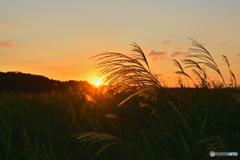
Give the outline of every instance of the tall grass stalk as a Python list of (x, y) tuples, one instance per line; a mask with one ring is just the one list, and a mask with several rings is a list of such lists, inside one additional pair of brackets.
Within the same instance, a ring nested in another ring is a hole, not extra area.
[[(114, 94), (119, 93), (125, 90), (129, 90), (133, 92), (133, 93), (120, 103), (117, 105), (120, 106), (131, 98), (137, 95), (143, 96), (146, 99), (150, 99), (154, 103), (155, 111), (160, 107), (157, 101), (164, 98), (169, 100), (178, 110), (185, 118), (189, 122), (191, 121), (189, 116), (185, 113), (184, 108), (173, 96), (169, 94), (155, 75), (151, 73), (150, 67), (145, 55), (140, 47), (136, 43), (132, 43), (133, 49), (132, 48), (133, 53), (131, 57), (120, 53), (112, 52), (105, 52), (92, 57), (90, 58), (99, 58), (95, 61), (102, 61), (97, 64), (96, 68), (104, 68), (99, 72), (99, 76), (105, 76), (104, 83), (108, 82), (105, 92), (113, 90)], [(182, 74), (190, 78), (183, 70), (177, 61), (175, 61), (177, 66), (182, 70)], [(167, 113), (159, 113), (163, 115)], [(167, 107), (166, 110), (170, 110)]]
[(227, 63), (229, 69), (230, 75), (230, 83), (231, 81), (230, 86), (233, 86), (234, 84), (235, 88), (237, 88), (237, 84), (236, 80), (235, 75), (230, 68), (230, 64), (226, 56), (225, 55), (221, 55), (223, 56), (223, 61)]

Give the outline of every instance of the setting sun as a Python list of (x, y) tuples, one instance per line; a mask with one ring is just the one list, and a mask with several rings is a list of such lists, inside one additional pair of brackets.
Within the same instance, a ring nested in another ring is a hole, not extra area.
[(100, 84), (101, 86), (101, 82), (100, 81), (96, 81), (95, 80), (94, 85), (98, 87)]

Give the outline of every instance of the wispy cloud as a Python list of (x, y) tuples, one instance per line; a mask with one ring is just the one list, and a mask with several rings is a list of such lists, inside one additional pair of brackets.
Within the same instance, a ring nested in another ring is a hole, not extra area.
[(226, 43), (224, 43), (220, 46), (223, 47), (224, 47), (228, 44)]
[(0, 47), (4, 48), (13, 47), (15, 46), (11, 44), (13, 40), (9, 39), (6, 41), (0, 41)]
[(162, 44), (170, 44), (170, 41), (162, 41)]
[(189, 57), (189, 54), (188, 53), (180, 52), (176, 51), (178, 52), (173, 52), (171, 55), (172, 59), (174, 57), (180, 56)]
[(165, 59), (166, 52), (160, 51), (156, 51), (152, 50), (147, 54), (150, 58), (151, 56), (153, 61), (161, 60)]
[(172, 39), (174, 37), (173, 34), (172, 35), (169, 31), (168, 34)]
[(176, 47), (178, 48), (173, 48), (176, 50), (181, 50), (185, 47)]

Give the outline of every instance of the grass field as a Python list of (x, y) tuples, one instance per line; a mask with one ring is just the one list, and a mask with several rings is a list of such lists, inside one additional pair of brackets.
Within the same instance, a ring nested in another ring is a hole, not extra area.
[[(107, 133), (115, 136), (119, 138), (124, 142), (109, 147), (98, 155), (96, 159), (165, 159), (169, 158), (174, 159), (203, 159), (210, 150), (231, 152), (240, 151), (239, 139), (240, 135), (240, 91), (235, 89), (230, 90), (224, 89), (200, 90), (202, 91), (179, 89), (172, 89), (172, 93), (180, 95), (186, 106), (186, 111), (194, 121), (188, 124), (165, 99), (159, 101), (159, 110), (152, 114), (152, 109), (149, 107), (140, 107), (139, 102), (145, 103), (143, 99), (139, 97), (134, 97), (118, 108), (115, 101), (107, 98), (101, 100), (99, 106), (86, 100), (83, 94), (74, 92), (27, 94), (22, 93), (14, 94), (1, 93), (0, 114), (0, 135), (1, 159), (89, 159), (103, 146), (109, 143), (115, 142), (115, 140), (105, 140), (89, 145), (85, 142), (80, 143), (73, 135), (86, 132), (92, 132)], [(116, 99), (121, 102), (123, 95), (118, 94)], [(201, 143), (205, 138), (206, 142), (208, 137), (208, 143)]]
[[(178, 61), (174, 61), (176, 66), (182, 71), (176, 72), (190, 81), (192, 80), (195, 88), (186, 88), (180, 77), (179, 82), (181, 88), (165, 88), (151, 73), (147, 62), (139, 47), (134, 43), (135, 50), (139, 55), (132, 59), (121, 54), (109, 53), (98, 55), (109, 59), (100, 63), (100, 67), (106, 67), (101, 73), (106, 74), (112, 72), (106, 79), (110, 84), (105, 87), (93, 88), (90, 93), (81, 91), (77, 92), (72, 91), (36, 93), (8, 93), (4, 90), (0, 94), (0, 159), (12, 160), (25, 159), (42, 159), (85, 160), (89, 159), (120, 160), (124, 159), (131, 160), (151, 160), (172, 159), (176, 160), (187, 159), (234, 159), (239, 157), (218, 157), (212, 158), (208, 155), (210, 151), (221, 152), (240, 152), (240, 90), (237, 86), (234, 74), (230, 74), (232, 79), (232, 84), (228, 87), (216, 64), (208, 58), (208, 62), (202, 63), (218, 72), (223, 81), (222, 83), (216, 83), (209, 78), (201, 67), (195, 70), (198, 77), (197, 82), (185, 72)], [(195, 61), (185, 61), (185, 65), (193, 65), (190, 67), (198, 67)], [(146, 68), (139, 61), (145, 62)], [(230, 71), (230, 66), (226, 58)], [(124, 65), (125, 61), (129, 65)], [(208, 64), (210, 60), (212, 65)]]

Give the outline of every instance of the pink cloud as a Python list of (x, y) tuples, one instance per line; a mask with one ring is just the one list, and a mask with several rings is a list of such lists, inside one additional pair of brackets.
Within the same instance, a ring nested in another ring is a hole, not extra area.
[(166, 52), (158, 51), (151, 50), (148, 54), (149, 57), (152, 57), (153, 62), (154, 61), (161, 60), (165, 59)]
[(180, 52), (174, 52), (171, 54), (171, 58), (172, 57), (180, 56), (189, 57), (189, 54), (188, 53)]
[(224, 47), (228, 44), (226, 43), (224, 43), (220, 46), (223, 47)]
[(172, 38), (175, 37), (170, 33), (167, 34)]
[(238, 53), (239, 58), (240, 57), (240, 53)]
[(169, 41), (162, 41), (162, 44), (169, 44), (171, 42)]
[(13, 47), (15, 47), (10, 43), (14, 40), (9, 39), (6, 41), (0, 41), (0, 45), (2, 48)]

